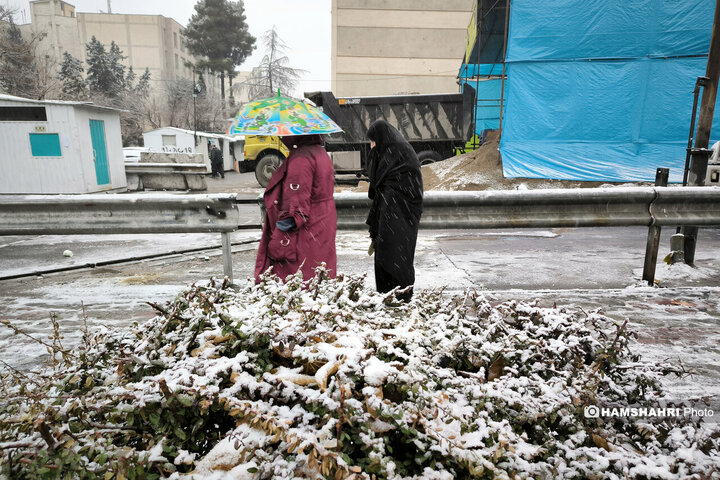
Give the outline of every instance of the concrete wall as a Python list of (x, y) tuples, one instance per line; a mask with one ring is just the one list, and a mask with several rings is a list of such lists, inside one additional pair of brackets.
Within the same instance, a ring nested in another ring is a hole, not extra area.
[[(224, 159), (223, 168), (227, 171), (234, 169), (234, 160), (238, 158), (242, 161), (242, 142), (239, 148), (235, 148), (235, 159), (230, 153), (230, 137), (224, 137), (220, 140), (216, 135), (210, 136), (204, 132), (198, 132), (198, 146), (195, 145), (193, 132), (189, 132), (171, 127), (167, 127), (143, 133), (144, 146), (154, 152), (163, 152), (163, 135), (176, 135), (176, 151), (187, 153), (198, 153), (203, 155), (204, 160), (210, 171), (211, 165), (209, 158), (208, 142), (218, 145), (222, 142), (223, 161)], [(164, 149), (170, 153), (172, 148)]]
[[(172, 174), (132, 174), (128, 175), (128, 188), (131, 190), (180, 190), (203, 191), (207, 191), (207, 184), (204, 175), (185, 175), (174, 173)], [(139, 163), (203, 163), (203, 156), (198, 154), (160, 153), (156, 152), (142, 152)]]
[[(126, 188), (126, 183), (118, 112), (100, 110), (86, 107), (46, 104), (47, 121), (0, 122), (0, 193), (87, 193)], [(104, 121), (110, 180), (109, 185), (97, 185), (89, 123), (90, 118)], [(57, 133), (60, 140), (61, 156), (44, 157), (31, 155), (30, 133)], [(0, 106), (22, 106), (22, 103), (0, 100)], [(42, 106), (42, 104), (27, 104), (31, 106)]]
[(464, 54), (466, 30), (472, 14), (473, 1), (467, 0), (396, 0), (389, 2), (382, 0), (332, 0), (332, 89), (336, 96), (388, 95), (402, 93), (442, 93), (459, 91), (456, 78)]

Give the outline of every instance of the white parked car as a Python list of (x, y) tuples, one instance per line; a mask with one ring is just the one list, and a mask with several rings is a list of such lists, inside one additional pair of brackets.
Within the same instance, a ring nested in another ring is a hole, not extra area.
[(139, 162), (142, 152), (148, 152), (150, 148), (142, 147), (123, 147), (123, 153), (125, 162), (130, 163), (134, 163)]

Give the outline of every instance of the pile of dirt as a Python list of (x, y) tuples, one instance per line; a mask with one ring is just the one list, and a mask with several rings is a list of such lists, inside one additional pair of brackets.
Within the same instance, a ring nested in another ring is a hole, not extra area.
[(465, 191), (484, 190), (563, 188), (598, 187), (604, 183), (540, 179), (514, 178), (508, 179), (503, 176), (500, 154), (498, 150), (500, 136), (498, 130), (489, 133), (484, 144), (475, 150), (443, 161), (434, 163), (423, 167), (422, 172), (425, 190)]

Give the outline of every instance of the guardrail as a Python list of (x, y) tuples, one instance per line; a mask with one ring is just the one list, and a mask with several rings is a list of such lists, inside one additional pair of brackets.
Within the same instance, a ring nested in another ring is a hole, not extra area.
[[(543, 228), (592, 227), (615, 226), (669, 226), (686, 225), (703, 226), (720, 225), (720, 187), (614, 187), (610, 188), (563, 189), (461, 192), (425, 192), (420, 228), (431, 229)], [(367, 228), (365, 222), (370, 202), (365, 193), (342, 193), (335, 196), (339, 229), (356, 229)]]
[[(614, 187), (590, 189), (558, 189), (514, 191), (448, 192), (429, 192), (425, 194), (420, 228), (428, 229), (548, 228), (620, 226), (720, 226), (720, 187)], [(100, 195), (0, 195), (0, 235), (155, 233), (221, 232), (222, 236), (224, 272), (232, 280), (229, 232), (242, 228), (260, 228), (262, 222), (241, 224), (238, 204), (262, 205), (261, 198), (239, 198), (233, 194), (187, 195), (153, 194)], [(339, 229), (363, 231), (370, 202), (365, 193), (341, 193), (335, 195)]]
[[(159, 194), (92, 194), (88, 195), (26, 195), (0, 196), (0, 235), (31, 235), (54, 234), (61, 235), (84, 234), (159, 233), (179, 233), (220, 232), (222, 239), (224, 274), (232, 280), (229, 232), (248, 227), (241, 225), (238, 204), (256, 204), (256, 199), (238, 199), (236, 194), (181, 195)], [(256, 223), (249, 228), (258, 228)]]

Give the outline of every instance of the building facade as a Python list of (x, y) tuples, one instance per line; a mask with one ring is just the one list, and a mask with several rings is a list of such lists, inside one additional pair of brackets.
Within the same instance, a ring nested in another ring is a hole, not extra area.
[(332, 90), (336, 96), (358, 96), (389, 95), (405, 93), (442, 93), (458, 91), (457, 76), (465, 51), (467, 28), (475, 1), (469, 0), (372, 0), (332, 0), (332, 58), (331, 62)]
[(67, 52), (84, 62), (85, 58), (85, 45), (94, 37), (108, 48), (112, 41), (116, 43), (126, 58), (125, 63), (128, 67), (132, 66), (138, 77), (148, 68), (151, 74), (151, 85), (157, 88), (163, 82), (192, 77), (192, 70), (186, 66), (186, 62), (195, 62), (194, 58), (185, 48), (182, 32), (184, 27), (175, 20), (159, 15), (146, 15), (99, 13), (78, 13), (73, 5), (61, 0), (36, 0), (30, 2), (31, 24), (22, 26), (23, 29), (47, 34), (42, 43), (47, 53), (57, 61), (58, 69), (63, 57), (63, 53)]

